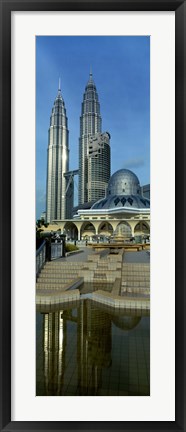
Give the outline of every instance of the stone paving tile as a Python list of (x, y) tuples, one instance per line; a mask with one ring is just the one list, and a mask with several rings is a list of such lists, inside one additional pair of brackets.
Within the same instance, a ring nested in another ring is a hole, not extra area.
[(124, 254), (123, 262), (126, 263), (150, 263), (150, 256), (148, 252), (146, 251), (141, 251), (137, 252), (135, 251), (129, 252), (131, 251), (126, 251)]
[(94, 249), (87, 246), (88, 247), (84, 246), (86, 247), (79, 246), (81, 252), (76, 254), (69, 255), (68, 257), (57, 259), (56, 262), (61, 262), (59, 261), (66, 262), (80, 262), (87, 261), (89, 255), (91, 255), (95, 253)]

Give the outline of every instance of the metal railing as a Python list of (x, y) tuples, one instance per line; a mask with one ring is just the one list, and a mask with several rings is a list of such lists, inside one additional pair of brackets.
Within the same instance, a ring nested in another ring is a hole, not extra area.
[(43, 266), (46, 260), (46, 242), (44, 241), (36, 252), (36, 277), (37, 277)]
[(40, 247), (39, 248), (36, 252), (36, 280), (42, 268), (46, 261), (49, 261), (57, 259), (65, 256), (65, 243), (64, 239), (57, 240), (53, 241), (49, 240), (49, 241), (44, 240)]
[(63, 255), (63, 248), (64, 246), (62, 241), (58, 242), (51, 242), (51, 260), (58, 259), (56, 258), (61, 258)]

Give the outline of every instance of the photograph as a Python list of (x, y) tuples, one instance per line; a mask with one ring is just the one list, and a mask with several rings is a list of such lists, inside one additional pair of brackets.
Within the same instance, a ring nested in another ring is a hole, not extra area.
[(1, 327), (1, 384), (0, 431), (100, 431), (186, 431), (185, 416), (185, 268), (185, 181), (184, 168), (186, 164), (185, 139), (185, 108), (186, 104), (185, 77), (185, 57), (186, 0), (162, 2), (158, 0), (86, 1), (82, 2), (69, 0), (12, 1), (0, 0), (1, 33), (0, 37), (1, 135), (0, 145), (1, 197)]
[(35, 338), (36, 342), (36, 373), (35, 396), (150, 396), (150, 249), (151, 245), (150, 226), (150, 56), (151, 36), (37, 36), (35, 41), (36, 57), (36, 183), (36, 288), (35, 292), (36, 312)]

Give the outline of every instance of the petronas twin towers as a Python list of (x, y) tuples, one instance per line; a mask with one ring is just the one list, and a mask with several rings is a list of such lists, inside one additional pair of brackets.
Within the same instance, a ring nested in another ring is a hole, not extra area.
[[(102, 133), (102, 121), (100, 113), (100, 107), (97, 90), (90, 72), (89, 80), (85, 88), (81, 110), (80, 125), (79, 152), (79, 170), (77, 171), (79, 175), (79, 207), (89, 202), (91, 206), (92, 203), (105, 196), (108, 182), (110, 177), (110, 136), (108, 132)], [(47, 181), (46, 202), (46, 214), (47, 222), (54, 220), (68, 219), (72, 217), (73, 198), (73, 173), (76, 171), (69, 171), (69, 140), (68, 121), (64, 102), (59, 84), (58, 94), (54, 102), (50, 119), (50, 125), (48, 135)]]

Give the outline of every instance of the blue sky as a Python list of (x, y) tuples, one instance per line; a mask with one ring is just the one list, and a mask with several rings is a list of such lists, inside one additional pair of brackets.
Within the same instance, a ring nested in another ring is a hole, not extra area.
[[(59, 76), (61, 80), (61, 89), (67, 112), (69, 132), (70, 160), (70, 169), (78, 169), (78, 147), (81, 106), (84, 90), (89, 77), (89, 72), (91, 67), (98, 93), (102, 119), (102, 131), (108, 131), (111, 135), (111, 174), (122, 168), (128, 168), (135, 172), (139, 178), (141, 185), (150, 183), (150, 38), (146, 36), (61, 36), (38, 36), (36, 40), (36, 218), (40, 217), (41, 212), (45, 210), (48, 132), (51, 110), (57, 93)], [(75, 204), (77, 204), (77, 189), (75, 185)]]

